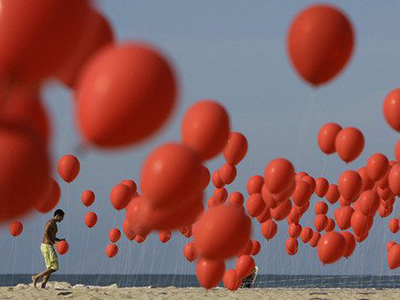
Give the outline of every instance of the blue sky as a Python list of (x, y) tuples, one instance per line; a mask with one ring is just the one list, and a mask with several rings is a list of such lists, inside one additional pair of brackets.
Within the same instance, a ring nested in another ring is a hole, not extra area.
[[(398, 87), (400, 64), (400, 37), (398, 33), (398, 21), (399, 2), (332, 1), (349, 15), (356, 31), (356, 45), (353, 58), (345, 71), (335, 80), (315, 91), (298, 79), (289, 63), (286, 51), (286, 33), (293, 15), (314, 1), (246, 1), (221, 0), (191, 1), (184, 0), (157, 1), (99, 0), (99, 7), (112, 23), (118, 41), (145, 40), (161, 48), (173, 63), (179, 78), (180, 92), (179, 104), (168, 124), (154, 137), (143, 144), (116, 152), (93, 150), (80, 157), (82, 170), (77, 180), (69, 187), (54, 173), (62, 188), (60, 207), (67, 211), (66, 220), (60, 224), (59, 236), (68, 238), (70, 246), (69, 254), (60, 258), (60, 273), (194, 273), (194, 264), (187, 263), (181, 253), (187, 239), (175, 233), (169, 243), (162, 245), (153, 233), (144, 244), (128, 243), (124, 237), (119, 243), (120, 253), (113, 259), (105, 258), (105, 248), (108, 242), (108, 230), (116, 226), (120, 228), (124, 215), (112, 209), (109, 200), (109, 192), (114, 184), (123, 179), (131, 178), (138, 182), (141, 163), (151, 149), (163, 142), (179, 140), (179, 125), (185, 109), (199, 99), (212, 98), (222, 102), (230, 113), (232, 129), (244, 133), (250, 142), (248, 155), (238, 167), (238, 178), (227, 190), (245, 192), (246, 181), (251, 175), (260, 174), (271, 159), (282, 156), (291, 160), (298, 171), (306, 171), (315, 177), (325, 176), (330, 182), (335, 182), (343, 170), (360, 168), (371, 154), (381, 151), (393, 159), (393, 148), (399, 135), (387, 126), (382, 115), (382, 101), (389, 91)], [(389, 271), (386, 260), (386, 242), (396, 238), (388, 229), (387, 224), (390, 218), (382, 219), (378, 216), (366, 242), (359, 244), (353, 257), (330, 266), (322, 266), (317, 258), (316, 250), (300, 243), (298, 254), (293, 258), (285, 254), (286, 222), (280, 222), (277, 237), (268, 243), (261, 236), (258, 223), (254, 221), (254, 237), (262, 243), (262, 250), (255, 260), (261, 272), (268, 274), (399, 274), (399, 271)], [(25, 228), (21, 236), (16, 239), (9, 236), (7, 228), (0, 228), (0, 273), (28, 273), (40, 271), (45, 266), (39, 249), (44, 222), (51, 216), (36, 214), (23, 220)], [(54, 133), (52, 151), (55, 165), (60, 156), (70, 153), (75, 154), (80, 138), (75, 126), (72, 94), (54, 81), (44, 87), (43, 98), (51, 115)], [(320, 126), (327, 122), (336, 122), (344, 126), (356, 126), (363, 131), (366, 141), (364, 153), (354, 162), (346, 166), (336, 155), (327, 157), (318, 150), (316, 136)], [(98, 198), (91, 209), (99, 215), (99, 221), (94, 229), (84, 227), (83, 217), (86, 210), (80, 202), (80, 193), (88, 188), (94, 190)], [(301, 221), (302, 226), (312, 226), (314, 213), (312, 208)], [(220, 157), (207, 164), (212, 172), (225, 161)], [(393, 217), (397, 216), (400, 208), (396, 202)], [(213, 193), (209, 187), (206, 199)], [(332, 217), (335, 206), (328, 211)]]

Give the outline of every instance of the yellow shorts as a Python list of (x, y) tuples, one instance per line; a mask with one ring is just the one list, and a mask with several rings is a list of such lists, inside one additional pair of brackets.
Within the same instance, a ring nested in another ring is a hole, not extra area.
[(57, 271), (59, 267), (58, 262), (58, 258), (56, 253), (52, 245), (43, 244), (42, 242), (41, 247), (41, 251), (44, 257), (46, 268), (50, 268), (54, 270), (55, 271)]

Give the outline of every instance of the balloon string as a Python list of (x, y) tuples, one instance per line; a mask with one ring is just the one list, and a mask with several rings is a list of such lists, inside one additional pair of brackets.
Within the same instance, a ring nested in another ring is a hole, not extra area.
[(17, 245), (18, 241), (18, 237), (17, 237), (14, 239), (15, 247), (13, 258), (12, 271), (11, 281), (11, 285), (13, 285), (14, 271), (15, 267), (15, 263), (18, 249)]

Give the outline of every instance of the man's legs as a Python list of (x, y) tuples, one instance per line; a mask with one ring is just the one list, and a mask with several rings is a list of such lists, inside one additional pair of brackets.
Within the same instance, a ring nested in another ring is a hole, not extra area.
[(32, 276), (32, 279), (34, 287), (36, 288), (37, 281), (42, 277), (49, 276), (53, 271), (54, 273), (54, 270), (50, 268), (49, 268), (44, 271), (36, 275)]
[(43, 289), (45, 288), (48, 281), (52, 273), (56, 271), (51, 269), (51, 272), (43, 277), (43, 281), (41, 285), (42, 290)]

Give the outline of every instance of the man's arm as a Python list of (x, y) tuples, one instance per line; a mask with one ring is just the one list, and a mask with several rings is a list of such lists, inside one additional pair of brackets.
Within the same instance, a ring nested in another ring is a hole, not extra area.
[(65, 241), (65, 239), (59, 239), (55, 237), (54, 239), (56, 242)]

